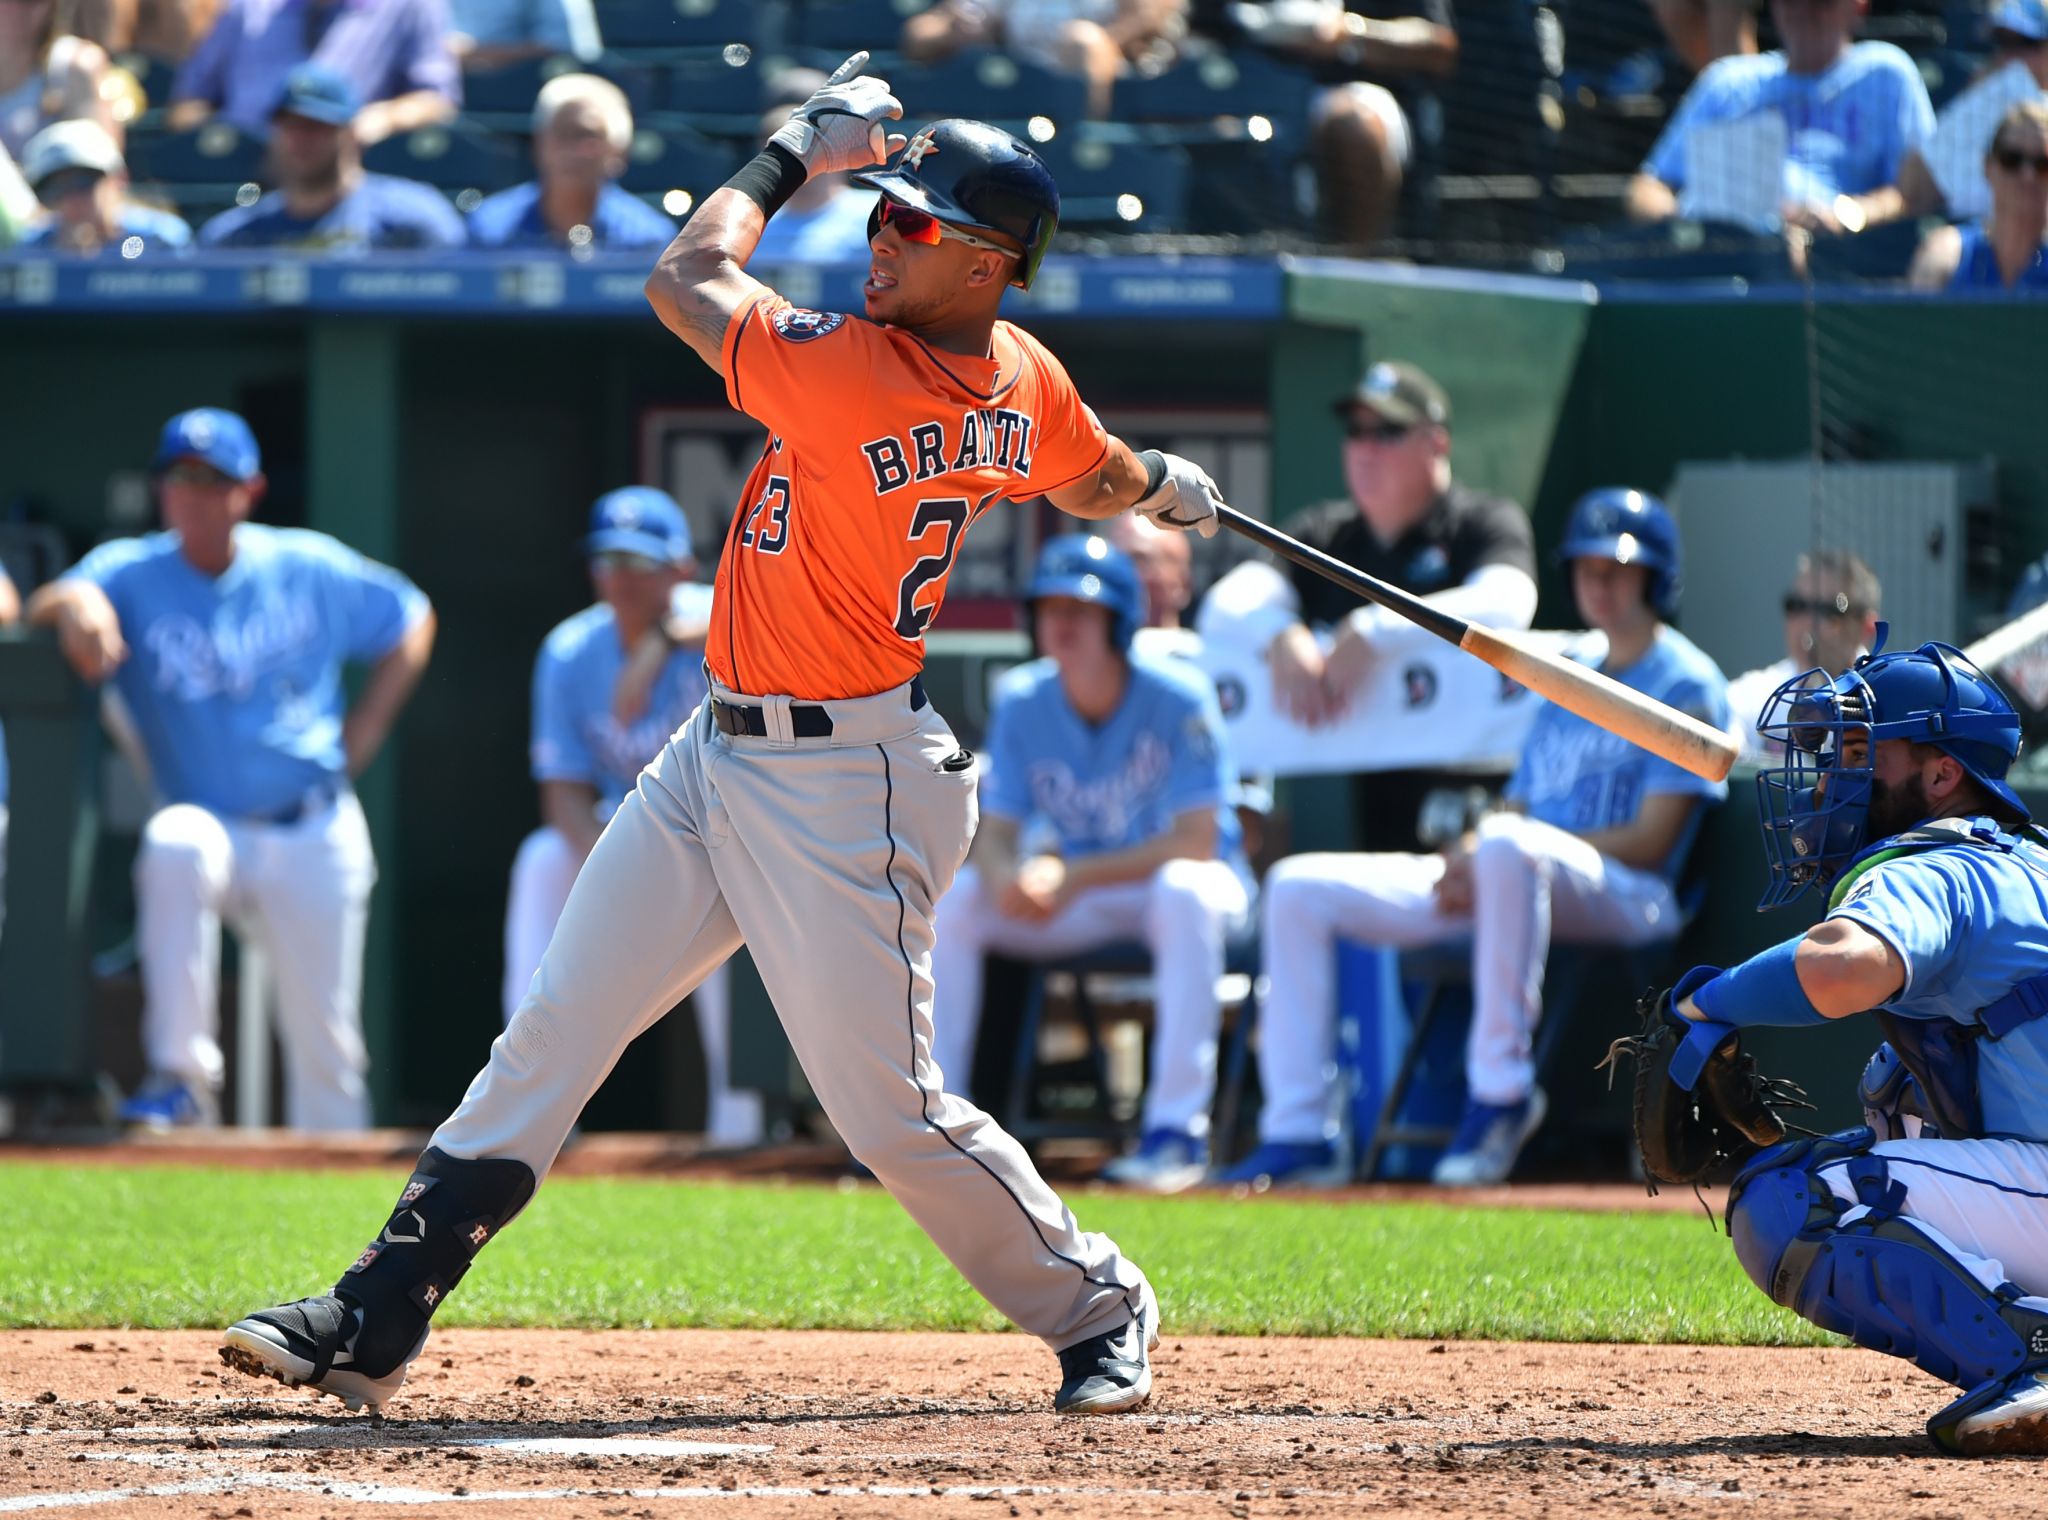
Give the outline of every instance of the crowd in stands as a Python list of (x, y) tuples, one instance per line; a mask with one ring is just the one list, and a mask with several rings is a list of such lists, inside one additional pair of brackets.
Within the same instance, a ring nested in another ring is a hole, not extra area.
[[(554, 244), (571, 252), (654, 243), (729, 173), (766, 124), (853, 45), (869, 46), (915, 112), (992, 118), (1037, 141), (1064, 185), (1069, 235), (1183, 234), (1526, 266), (1534, 248), (1569, 272), (1804, 274), (1906, 280), (1918, 287), (2033, 288), (2041, 279), (2039, 120), (2021, 109), (2048, 100), (2048, 0), (1606, 0), (1454, 15), (1449, 0), (825, 0), (679, 7), (641, 0), (5, 0), (0, 5), (0, 242), (132, 258), (224, 243), (325, 250)], [(821, 184), (806, 228), (778, 236), (777, 259), (857, 258), (865, 198)], [(70, 130), (31, 156), (37, 134), (72, 120), (98, 124), (112, 148)], [(1676, 221), (1711, 233), (1706, 261), (1675, 255), (1699, 242), (1664, 230)], [(291, 84), (301, 68), (317, 70), (319, 104)]]

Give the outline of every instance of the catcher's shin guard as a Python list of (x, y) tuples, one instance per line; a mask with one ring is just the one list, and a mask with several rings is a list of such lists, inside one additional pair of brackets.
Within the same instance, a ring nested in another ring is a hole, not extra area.
[(356, 1352), (357, 1360), (382, 1366), (386, 1352), (399, 1359), (424, 1336), (427, 1322), (466, 1272), (477, 1252), (523, 1209), (536, 1188), (535, 1175), (525, 1163), (507, 1159), (462, 1160), (431, 1147), (422, 1153), (384, 1228), (345, 1271), (333, 1288), (334, 1295), (362, 1309), (363, 1326)]
[[(2020, 1374), (2048, 1365), (2048, 1314), (2028, 1304), (2010, 1282), (1987, 1287), (1938, 1233), (1898, 1213), (1907, 1189), (1891, 1177), (1883, 1157), (1868, 1153), (1875, 1139), (1867, 1128), (1774, 1147), (1760, 1155), (1740, 1174), (1731, 1193), (1728, 1223), (1739, 1261), (1758, 1288), (1805, 1319), (1865, 1347), (1905, 1359), (1940, 1379), (1987, 1396)], [(1861, 1206), (1844, 1204), (1817, 1174), (1823, 1167), (1845, 1160)]]

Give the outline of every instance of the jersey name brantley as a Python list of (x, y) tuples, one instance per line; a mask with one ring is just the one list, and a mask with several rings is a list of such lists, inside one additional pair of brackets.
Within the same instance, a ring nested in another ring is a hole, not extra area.
[(905, 435), (888, 434), (861, 445), (879, 496), (951, 473), (993, 468), (1010, 472), (1021, 479), (1029, 478), (1034, 418), (1009, 408), (966, 409), (955, 422), (933, 421), (916, 424)]

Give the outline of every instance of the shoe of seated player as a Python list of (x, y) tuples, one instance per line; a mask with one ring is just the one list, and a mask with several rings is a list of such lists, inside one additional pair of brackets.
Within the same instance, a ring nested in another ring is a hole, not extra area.
[(1054, 1404), (1056, 1414), (1113, 1414), (1139, 1408), (1149, 1399), (1152, 1382), (1149, 1353), (1158, 1343), (1159, 1312), (1156, 1297), (1148, 1282), (1143, 1290), (1136, 1316), (1116, 1331), (1098, 1335), (1058, 1352), (1063, 1379)]
[(1214, 1173), (1211, 1180), (1224, 1185), (1244, 1184), (1256, 1188), (1281, 1187), (1324, 1188), (1342, 1186), (1351, 1180), (1349, 1164), (1332, 1142), (1266, 1142), (1260, 1144), (1240, 1162)]
[(349, 1410), (381, 1409), (405, 1381), (408, 1367), (425, 1345), (425, 1330), (402, 1358), (382, 1357), (386, 1365), (357, 1361), (356, 1349), (362, 1338), (362, 1312), (355, 1306), (329, 1293), (260, 1311), (238, 1321), (224, 1332), (220, 1355), (225, 1365), (250, 1376), (271, 1378), (288, 1386), (306, 1386), (341, 1399)]
[(217, 1100), (209, 1088), (167, 1073), (152, 1073), (135, 1093), (120, 1105), (116, 1115), (123, 1124), (148, 1131), (161, 1133), (176, 1129), (218, 1127), (220, 1118)]
[(1146, 1132), (1133, 1152), (1109, 1162), (1100, 1175), (1107, 1182), (1163, 1193), (1175, 1193), (1194, 1186), (1202, 1180), (1209, 1166), (1209, 1150), (1206, 1140), (1177, 1130), (1159, 1129)]
[(1516, 1103), (1501, 1105), (1470, 1101), (1455, 1137), (1434, 1168), (1432, 1181), (1440, 1187), (1476, 1187), (1504, 1184), (1513, 1171), (1523, 1146), (1541, 1125), (1547, 1113), (1547, 1099), (1541, 1088), (1533, 1088), (1527, 1096)]

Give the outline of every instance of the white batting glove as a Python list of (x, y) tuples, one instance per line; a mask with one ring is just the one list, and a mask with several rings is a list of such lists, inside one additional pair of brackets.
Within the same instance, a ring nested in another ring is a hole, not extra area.
[(801, 160), (810, 176), (867, 167), (882, 162), (907, 139), (901, 134), (889, 134), (881, 124), (885, 119), (900, 119), (904, 111), (884, 80), (860, 73), (871, 57), (865, 49), (849, 57), (770, 138)]
[(1165, 473), (1158, 488), (1135, 504), (1133, 509), (1159, 526), (1179, 531), (1193, 531), (1205, 538), (1213, 537), (1221, 526), (1217, 508), (1222, 504), (1221, 492), (1206, 471), (1188, 459), (1174, 454), (1161, 452)]

